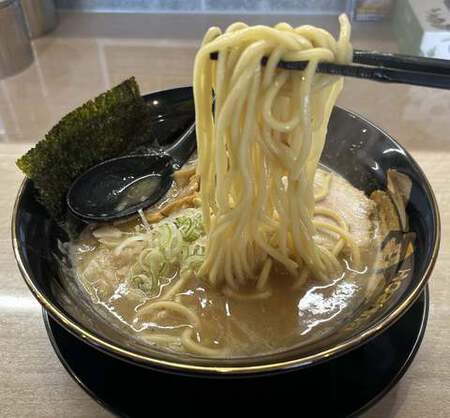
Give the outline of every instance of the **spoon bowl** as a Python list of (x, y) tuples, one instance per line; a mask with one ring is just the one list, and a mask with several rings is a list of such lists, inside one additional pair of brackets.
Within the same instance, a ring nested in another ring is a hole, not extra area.
[(69, 209), (74, 215), (84, 221), (91, 222), (110, 221), (132, 215), (141, 209), (151, 206), (160, 200), (169, 189), (172, 183), (172, 174), (174, 170), (180, 169), (193, 153), (196, 147), (195, 132), (195, 123), (192, 123), (172, 144), (158, 149), (144, 151), (107, 160), (92, 167), (86, 171), (74, 181), (66, 196), (66, 202)]
[(88, 170), (75, 180), (68, 192), (66, 200), (68, 206), (72, 213), (83, 220), (90, 222), (96, 222), (109, 221), (131, 215), (139, 210), (153, 205), (166, 194), (172, 184), (173, 160), (168, 154), (146, 154), (144, 155), (129, 155), (111, 159), (97, 165)]

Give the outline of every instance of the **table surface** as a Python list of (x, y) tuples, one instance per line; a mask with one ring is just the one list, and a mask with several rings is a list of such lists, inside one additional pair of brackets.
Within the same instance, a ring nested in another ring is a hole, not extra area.
[[(10, 222), (13, 202), (23, 176), (15, 166), (15, 160), (43, 135), (58, 119), (79, 104), (134, 74), (144, 92), (191, 84), (192, 62), (198, 43), (198, 36), (208, 25), (226, 23), (225, 17), (192, 17), (193, 22), (185, 21), (170, 34), (165, 27), (178, 19), (170, 16), (161, 16), (152, 32), (141, 16), (136, 25), (122, 26), (115, 34), (107, 17), (91, 17), (67, 14), (62, 16), (59, 28), (52, 34), (34, 41), (35, 60), (33, 65), (20, 74), (0, 82), (0, 361), (0, 416), (52, 417), (107, 417), (112, 416), (94, 402), (67, 374), (53, 352), (44, 329), (40, 307), (26, 287), (17, 269), (10, 243)], [(450, 223), (450, 92), (409, 86), (385, 85), (359, 80), (347, 80), (345, 89), (338, 103), (365, 116), (383, 128), (408, 149), (424, 170), (435, 192), (441, 212), (443, 240), (438, 260), (430, 282), (431, 307), (428, 327), (421, 347), (413, 364), (401, 381), (385, 398), (365, 414), (364, 418), (393, 417), (450, 417), (450, 302), (450, 246), (448, 238)], [(354, 27), (353, 46), (360, 48), (396, 51), (396, 46), (388, 25), (360, 24)], [(142, 25), (143, 37), (139, 37), (138, 24)], [(123, 32), (123, 27), (134, 29)], [(333, 26), (328, 19), (324, 24)]]

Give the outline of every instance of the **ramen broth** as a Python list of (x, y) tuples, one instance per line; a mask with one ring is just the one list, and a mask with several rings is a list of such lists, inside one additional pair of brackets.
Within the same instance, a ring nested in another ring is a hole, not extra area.
[[(337, 174), (328, 172), (321, 168), (316, 172), (315, 187), (316, 194), (320, 194), (330, 174), (331, 181), (328, 193), (316, 206), (326, 208), (331, 208), (342, 216), (361, 252), (362, 263), (357, 272), (346, 258), (350, 255), (344, 250), (342, 256), (343, 271), (323, 282), (310, 277), (301, 286), (293, 286), (294, 280), (281, 266), (273, 265), (269, 279), (271, 294), (268, 298), (254, 299), (245, 297), (252, 294), (250, 288), (241, 290), (235, 295), (225, 295), (221, 288), (214, 288), (201, 278), (192, 277), (176, 292), (171, 300), (186, 306), (198, 315), (201, 324), (194, 330), (193, 340), (212, 349), (209, 355), (230, 357), (251, 356), (272, 353), (308, 343), (337, 331), (341, 325), (359, 310), (377, 284), (374, 269), (380, 256), (380, 234), (375, 203)], [(180, 281), (180, 272), (176, 269), (170, 269), (160, 276), (156, 292), (150, 295), (139, 289), (133, 288), (127, 278), (141, 248), (138, 243), (117, 255), (118, 238), (121, 231), (131, 237), (148, 228), (138, 219), (134, 222), (95, 230), (92, 226), (85, 229), (77, 241), (72, 244), (71, 255), (77, 278), (92, 300), (114, 325), (126, 332), (131, 332), (139, 340), (166, 350), (198, 354), (186, 349), (179, 341), (180, 332), (193, 326), (183, 315), (164, 309), (143, 314), (141, 310), (148, 304), (157, 300)], [(336, 239), (331, 232), (319, 232), (315, 239), (323, 244)], [(176, 213), (182, 213), (185, 209), (181, 209)]]

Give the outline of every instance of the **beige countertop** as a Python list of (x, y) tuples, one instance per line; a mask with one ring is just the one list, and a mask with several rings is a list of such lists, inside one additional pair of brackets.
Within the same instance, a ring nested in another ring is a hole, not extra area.
[[(226, 23), (227, 17), (192, 16), (190, 21), (168, 16), (139, 17), (131, 29), (123, 30), (129, 23), (105, 16), (89, 17), (68, 14), (63, 16), (57, 32), (34, 41), (35, 63), (21, 74), (0, 82), (0, 354), (0, 417), (107, 417), (111, 416), (88, 396), (69, 376), (54, 354), (45, 331), (40, 307), (26, 287), (17, 269), (10, 243), (10, 221), (13, 202), (22, 178), (13, 162), (34, 143), (63, 115), (81, 103), (131, 75), (136, 75), (143, 92), (191, 84), (192, 62), (198, 43), (197, 37), (208, 25)], [(338, 103), (365, 116), (387, 131), (408, 149), (424, 170), (435, 191), (442, 217), (442, 241), (440, 255), (430, 282), (431, 306), (428, 326), (423, 343), (412, 366), (397, 386), (373, 408), (365, 414), (364, 418), (399, 417), (403, 418), (450, 417), (450, 244), (448, 239), (450, 224), (450, 92), (409, 86), (388, 86), (366, 81), (349, 80)], [(395, 51), (396, 47), (387, 25), (360, 24), (355, 27), (353, 40), (355, 47)], [(166, 28), (176, 23), (173, 34)], [(324, 24), (330, 24), (330, 18), (324, 18)], [(295, 23), (293, 16), (287, 19)], [(115, 31), (110, 26), (118, 25)]]

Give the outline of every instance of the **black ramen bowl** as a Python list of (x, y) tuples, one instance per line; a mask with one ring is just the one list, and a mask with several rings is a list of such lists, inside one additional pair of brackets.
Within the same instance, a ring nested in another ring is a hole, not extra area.
[[(313, 343), (274, 354), (248, 358), (208, 358), (171, 353), (144, 345), (115, 328), (95, 310), (74, 280), (61, 250), (68, 238), (62, 226), (55, 222), (38, 202), (32, 182), (25, 180), (18, 193), (12, 220), (12, 237), (15, 256), (22, 275), (33, 294), (52, 317), (67, 330), (86, 343), (120, 359), (142, 366), (160, 370), (202, 376), (242, 376), (286, 371), (305, 367), (325, 361), (360, 346), (398, 320), (412, 305), (421, 293), (432, 271), (438, 252), (440, 237), (440, 225), (438, 209), (432, 190), (421, 169), (409, 154), (394, 140), (366, 119), (336, 106), (331, 116), (326, 143), (321, 162), (347, 179), (351, 184), (369, 195), (376, 190), (385, 190), (395, 209), (399, 199), (395, 190), (388, 190), (388, 173), (398, 173), (409, 184), (407, 196), (401, 195), (408, 221), (386, 233), (382, 245), (385, 265), (378, 273), (383, 275), (383, 283), (376, 296), (350, 318), (345, 325), (328, 336)], [(187, 128), (194, 115), (192, 88), (166, 90), (145, 97), (153, 112), (157, 134), (163, 144)]]

